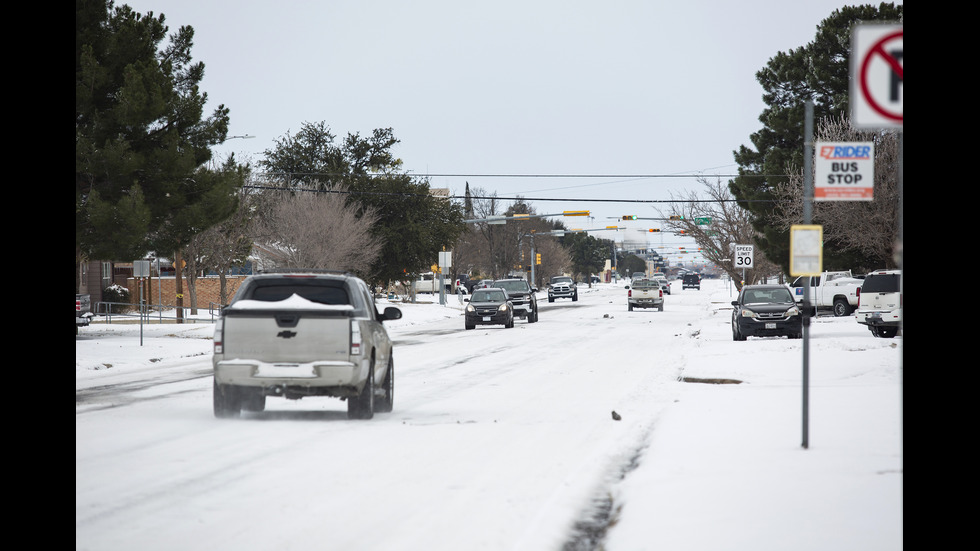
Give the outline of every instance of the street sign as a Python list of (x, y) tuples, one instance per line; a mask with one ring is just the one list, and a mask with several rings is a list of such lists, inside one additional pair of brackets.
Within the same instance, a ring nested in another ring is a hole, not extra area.
[(753, 268), (754, 264), (754, 245), (745, 245), (735, 244), (735, 268)]
[(878, 129), (903, 127), (903, 26), (888, 24), (861, 24), (853, 27), (850, 67), (850, 87), (851, 123), (855, 128)]
[(814, 201), (845, 200), (847, 201), (873, 201), (874, 162), (874, 142), (816, 142), (816, 149), (814, 191)]
[(698, 225), (710, 225), (711, 223), (711, 218), (709, 217), (696, 217), (695, 220), (695, 224)]

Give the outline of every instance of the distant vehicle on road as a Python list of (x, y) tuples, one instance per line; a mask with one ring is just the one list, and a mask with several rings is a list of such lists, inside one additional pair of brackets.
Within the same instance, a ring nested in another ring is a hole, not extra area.
[(537, 301), (535, 295), (537, 289), (532, 287), (525, 279), (514, 278), (512, 279), (500, 279), (493, 282), (492, 287), (504, 289), (514, 306), (514, 315), (522, 319), (526, 319), (529, 324), (538, 321), (538, 310)]
[(632, 286), (626, 285), (627, 293), (628, 312), (636, 308), (656, 308), (660, 311), (663, 311), (664, 305), (664, 299), (663, 292), (658, 281), (651, 279), (638, 279), (633, 281)]
[(558, 298), (569, 298), (573, 301), (577, 301), (578, 297), (577, 288), (573, 278), (566, 276), (555, 276), (550, 278), (548, 286), (548, 301), (551, 302)]
[(505, 290), (497, 288), (485, 288), (483, 289), (475, 289), (470, 298), (466, 299), (468, 303), (465, 309), (465, 315), (464, 326), (466, 330), (474, 329), (476, 325), (502, 325), (506, 328), (514, 328), (514, 307)]

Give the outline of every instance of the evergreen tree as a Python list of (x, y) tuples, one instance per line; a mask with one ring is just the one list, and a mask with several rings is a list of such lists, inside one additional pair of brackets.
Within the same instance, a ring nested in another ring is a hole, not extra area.
[(191, 62), (194, 30), (183, 26), (162, 46), (168, 31), (164, 16), (140, 15), (127, 6), (116, 8), (111, 0), (76, 0), (76, 259), (97, 258), (114, 260), (140, 258), (149, 250), (176, 251), (196, 232), (234, 211), (234, 185), (226, 179), (197, 171), (211, 159), (210, 147), (225, 140), (228, 126), (228, 109), (220, 105), (210, 117), (203, 118), (207, 95), (198, 89), (204, 74), (204, 64)]
[[(729, 182), (730, 190), (741, 206), (753, 214), (753, 228), (759, 233), (755, 243), (768, 258), (788, 271), (789, 257), (789, 239), (787, 230), (771, 225), (769, 220), (774, 204), (774, 191), (788, 180), (788, 175), (802, 168), (804, 156), (804, 130), (805, 102), (812, 99), (814, 106), (814, 119), (848, 116), (851, 28), (856, 24), (874, 21), (902, 22), (904, 6), (881, 2), (880, 6), (847, 6), (835, 11), (818, 26), (815, 40), (807, 45), (788, 52), (778, 52), (756, 76), (764, 90), (763, 99), (767, 106), (759, 118), (764, 127), (750, 137), (754, 148), (742, 146), (733, 154), (739, 166), (739, 176)], [(849, 265), (853, 252), (843, 245), (826, 247), (824, 258), (826, 265)]]

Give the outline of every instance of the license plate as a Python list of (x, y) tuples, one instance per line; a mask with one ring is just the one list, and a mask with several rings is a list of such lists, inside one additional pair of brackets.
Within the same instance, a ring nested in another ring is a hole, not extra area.
[(484, 316), (483, 319), (484, 322), (488, 322), (491, 321), (491, 317), (487, 316)]
[(771, 322), (767, 322), (765, 325), (765, 328), (768, 329), (776, 329), (776, 323)]

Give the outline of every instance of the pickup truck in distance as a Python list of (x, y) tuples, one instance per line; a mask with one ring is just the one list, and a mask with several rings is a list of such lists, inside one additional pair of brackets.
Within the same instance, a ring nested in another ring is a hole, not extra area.
[(79, 327), (88, 326), (93, 316), (91, 309), (91, 299), (89, 294), (80, 294), (76, 293), (76, 329), (75, 333), (77, 336)]
[(350, 274), (311, 272), (265, 273), (247, 278), (215, 324), (213, 363), (213, 407), (216, 418), (238, 417), (241, 411), (263, 411), (267, 396), (294, 399), (317, 396), (336, 397), (347, 401), (348, 419), (372, 419), (374, 412), (391, 412), (393, 405), (394, 380), (392, 342), (381, 322), (401, 318), (401, 311), (393, 306), (378, 313), (371, 291), (364, 282)]
[(634, 308), (657, 308), (659, 312), (664, 310), (664, 301), (663, 292), (658, 282), (652, 279), (639, 279), (633, 281), (633, 286), (626, 285), (627, 293), (628, 311), (633, 311)]
[(789, 285), (797, 302), (803, 301), (804, 286), (809, 279), (809, 293), (812, 309), (811, 313), (815, 315), (820, 309), (832, 309), (835, 317), (849, 316), (858, 306), (863, 280), (853, 278), (850, 271), (834, 271), (832, 272), (822, 272), (820, 276), (800, 276)]

